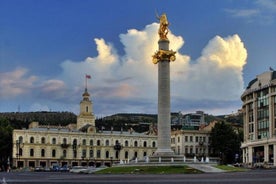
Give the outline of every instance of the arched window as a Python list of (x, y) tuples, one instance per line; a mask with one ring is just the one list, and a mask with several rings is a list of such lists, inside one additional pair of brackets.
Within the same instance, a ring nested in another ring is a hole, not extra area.
[(100, 146), (100, 140), (97, 140), (97, 146)]
[(63, 138), (63, 144), (67, 144), (67, 139), (65, 138)]
[(93, 146), (93, 140), (91, 138), (90, 142), (90, 146)]
[(136, 150), (134, 153), (134, 157), (137, 158), (138, 156), (138, 154)]
[(41, 149), (41, 157), (45, 157), (45, 150), (43, 149)]
[(145, 152), (144, 151), (143, 156), (147, 156), (147, 152)]
[(126, 139), (125, 143), (125, 147), (128, 147), (128, 141)]
[(42, 137), (41, 139), (41, 143), (44, 144), (45, 144), (45, 137)]
[(89, 108), (90, 107), (86, 106), (86, 112), (89, 112)]
[(106, 140), (106, 141), (105, 145), (108, 146), (109, 146), (109, 140)]
[(152, 143), (152, 147), (156, 147), (156, 142), (154, 140)]
[(83, 139), (82, 141), (82, 145), (86, 145), (86, 139)]
[(30, 137), (30, 143), (34, 143), (34, 137)]
[(148, 142), (144, 141), (143, 146), (146, 147), (147, 147), (147, 143)]
[(67, 151), (65, 150), (63, 150), (63, 157), (66, 158), (67, 156)]
[(115, 156), (117, 160), (119, 157), (119, 151), (116, 151), (116, 155)]
[(34, 155), (34, 149), (30, 149), (30, 156), (33, 157)]
[(109, 158), (109, 151), (106, 151), (106, 156), (105, 154), (106, 158)]
[(19, 143), (23, 143), (23, 137), (21, 135), (19, 138)]
[(128, 151), (125, 151), (125, 159), (128, 159)]
[(138, 142), (136, 140), (134, 143), (134, 147), (138, 147)]
[(73, 141), (73, 145), (77, 145), (77, 139), (74, 139)]
[(52, 138), (52, 144), (56, 144), (56, 138)]
[(56, 150), (54, 148), (52, 151), (52, 157), (56, 157)]

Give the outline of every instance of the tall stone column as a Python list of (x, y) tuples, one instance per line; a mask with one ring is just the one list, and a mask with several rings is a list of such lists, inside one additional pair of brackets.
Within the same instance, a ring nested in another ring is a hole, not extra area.
[(171, 115), (170, 92), (170, 61), (175, 61), (175, 52), (169, 49), (169, 41), (166, 36), (168, 32), (167, 25), (168, 27), (168, 23), (165, 13), (160, 18), (160, 23), (159, 34), (160, 38), (158, 42), (159, 49), (153, 57), (153, 63), (158, 64), (158, 126), (158, 146), (154, 156), (170, 156), (175, 155), (171, 148), (171, 120), (170, 113)]

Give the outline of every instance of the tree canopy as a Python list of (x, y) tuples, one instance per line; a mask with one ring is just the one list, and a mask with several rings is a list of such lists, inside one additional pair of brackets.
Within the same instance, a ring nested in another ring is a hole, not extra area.
[(237, 155), (241, 156), (240, 155), (241, 151), (240, 148), (242, 136), (242, 131), (235, 132), (232, 126), (224, 122), (220, 122), (220, 123), (215, 124), (214, 128), (211, 131), (210, 137), (211, 141), (210, 147), (215, 155), (220, 157), (223, 164), (229, 163), (233, 163), (234, 161), (238, 161)]
[(1, 134), (0, 143), (0, 166), (2, 170), (7, 168), (8, 160), (8, 159), (12, 159), (10, 157), (12, 154), (12, 133), (13, 129), (11, 125), (9, 124), (8, 120), (0, 118), (0, 136)]

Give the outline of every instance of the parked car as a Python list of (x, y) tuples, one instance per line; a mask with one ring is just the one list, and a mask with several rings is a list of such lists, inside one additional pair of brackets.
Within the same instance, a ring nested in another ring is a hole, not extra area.
[(41, 167), (37, 167), (33, 170), (36, 172), (41, 172), (45, 171), (45, 168), (40, 166)]
[(59, 171), (64, 172), (69, 172), (70, 168), (66, 165), (62, 166), (60, 169), (59, 167)]
[(52, 171), (59, 171), (60, 170), (60, 166), (58, 165), (52, 165), (51, 170)]
[(71, 173), (78, 173), (85, 172), (87, 169), (87, 167), (83, 166), (73, 166), (70, 170)]

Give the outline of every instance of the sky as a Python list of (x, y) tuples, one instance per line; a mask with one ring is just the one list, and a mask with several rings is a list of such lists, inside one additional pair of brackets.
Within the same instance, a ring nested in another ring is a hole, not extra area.
[(47, 0), (42, 1), (32, 0), (0, 0), (0, 112), (65, 111), (79, 113), (79, 106), (85, 87), (85, 76), (90, 74), (91, 78), (87, 80), (87, 87), (93, 103), (94, 114), (99, 117), (120, 113), (142, 113), (157, 114), (157, 108), (158, 85), (157, 65), (152, 63), (152, 56), (158, 49), (158, 34), (159, 22), (156, 16), (166, 12), (169, 23), (169, 31), (170, 49), (176, 51), (176, 60), (170, 63), (171, 81), (171, 112), (191, 113), (200, 110), (208, 114), (218, 115), (236, 112), (242, 107), (241, 95), (250, 81), (263, 72), (269, 71), (270, 67), (276, 69), (276, 0), (137, 0), (103, 0), (99, 1), (87, 0)]

